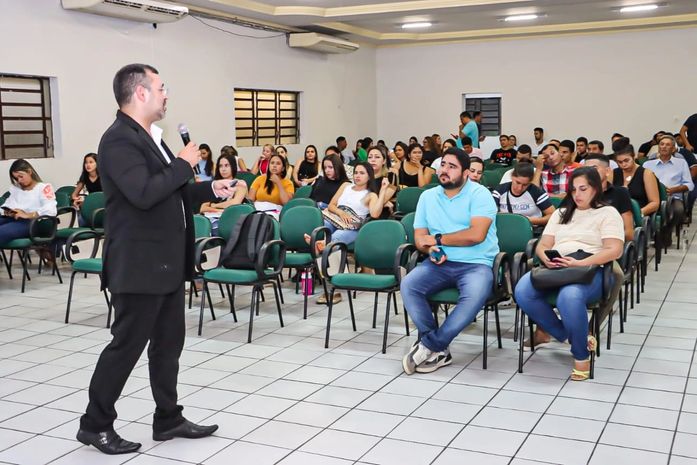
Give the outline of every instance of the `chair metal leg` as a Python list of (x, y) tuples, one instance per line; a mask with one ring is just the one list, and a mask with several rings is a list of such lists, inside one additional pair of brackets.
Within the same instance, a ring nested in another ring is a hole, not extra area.
[(59, 269), (57, 266), (57, 260), (54, 246), (49, 248), (51, 256), (53, 260), (53, 273), (55, 273), (58, 277), (59, 283), (63, 285), (63, 282), (61, 274)]
[(235, 309), (234, 302), (234, 284), (232, 287), (232, 291), (229, 285), (226, 285), (227, 289), (227, 292), (230, 305), (230, 313), (232, 313), (234, 322), (237, 323), (238, 321)]
[[(325, 340), (325, 348), (328, 348), (329, 342), (330, 332), (331, 318), (333, 306), (333, 302), (334, 288), (330, 286), (330, 293), (328, 294), (332, 297), (327, 299), (328, 308), (327, 319), (326, 333)], [(350, 290), (347, 292), (351, 292)]]
[(216, 318), (213, 307), (211, 295), (210, 294), (210, 290), (209, 286), (205, 285), (203, 290), (202, 297), (203, 300), (208, 299), (211, 314), (212, 320), (216, 320)]
[(224, 289), (222, 285), (222, 283), (217, 284), (219, 285), (219, 289), (221, 293), (223, 299), (224, 298), (226, 297)]
[[(521, 310), (520, 313), (520, 321), (516, 322), (516, 329), (519, 328), (520, 334), (518, 337), (519, 347), (519, 357), (518, 372), (521, 373), (523, 372), (524, 347), (525, 315)], [(518, 314), (516, 314), (516, 318), (518, 318)]]
[(11, 264), (8, 260), (5, 254), (5, 250), (0, 250), (0, 252), (3, 261), (7, 270), (9, 278), (13, 279), (12, 273), (11, 270)]
[(518, 304), (516, 304), (515, 312), (514, 325), (514, 333), (513, 338), (514, 342), (518, 342), (518, 328), (519, 320), (520, 308)]
[(394, 309), (395, 315), (398, 315), (398, 309), (396, 297), (396, 291), (392, 293), (393, 299)]
[(277, 277), (276, 282), (278, 286), (277, 292), (280, 297), (280, 301), (282, 304), (286, 304), (285, 303), (282, 291), (280, 275), (280, 273)]
[(499, 304), (495, 304), (494, 307), (494, 311), (496, 327), (498, 344), (498, 348), (501, 349), (502, 347), (501, 331), (500, 324), (498, 305)]
[(374, 301), (373, 311), (373, 315), (372, 328), (375, 329), (376, 327), (377, 312), (378, 302), (378, 294), (379, 293), (375, 292)]
[(188, 304), (188, 308), (190, 309), (192, 308), (193, 298), (193, 290), (195, 287), (193, 280), (189, 283), (189, 291)]
[(391, 306), (391, 294), (393, 293), (388, 293), (386, 305), (385, 318), (383, 336), (382, 353), (385, 354), (386, 352), (387, 339), (389, 322)]
[(272, 283), (273, 287), (275, 300), (278, 314), (281, 328), (285, 326), (284, 325), (282, 314), (281, 305), (279, 300), (280, 288), (280, 282), (277, 289), (276, 283)]
[[(624, 334), (624, 315), (625, 311), (624, 306), (625, 299), (623, 297), (624, 293), (623, 289), (620, 289), (618, 299), (618, 303), (620, 318), (620, 332)], [(611, 318), (615, 310), (610, 310), (610, 319), (608, 323), (608, 328), (611, 329)]]
[(69, 291), (68, 295), (66, 311), (65, 318), (65, 324), (69, 324), (69, 318), (71, 303), (73, 289), (75, 274), (78, 272), (73, 271), (71, 275), (69, 286)]
[(18, 251), (18, 255), (23, 269), (23, 273), (21, 289), (21, 293), (25, 293), (25, 287), (26, 281), (28, 277), (27, 261), (27, 252)]
[(355, 317), (354, 311), (352, 294), (350, 290), (347, 293), (350, 311), (352, 326), (354, 332), (357, 330), (356, 326)]
[(483, 369), (487, 369), (487, 356), (488, 322), (488, 310), (485, 306), (484, 311), (484, 318), (483, 325), (484, 323), (483, 334), (483, 359), (482, 363)]
[[(201, 298), (200, 301), (199, 323), (198, 330), (198, 335), (201, 336), (202, 332), (203, 318), (205, 302), (205, 298)], [(207, 283), (205, 279), (203, 281), (204, 290), (207, 286)]]
[(253, 327), (253, 322), (255, 311), (255, 307), (258, 307), (259, 303), (259, 298), (258, 294), (260, 294), (260, 289), (259, 291), (255, 285), (252, 291), (252, 297), (250, 305), (249, 327), (248, 330), (248, 338), (247, 342), (251, 344)]
[[(408, 314), (404, 305), (403, 303), (403, 310), (405, 326), (406, 335), (409, 336), (410, 336), (409, 322), (408, 318)], [(396, 300), (396, 292), (395, 295), (395, 306), (397, 305)]]

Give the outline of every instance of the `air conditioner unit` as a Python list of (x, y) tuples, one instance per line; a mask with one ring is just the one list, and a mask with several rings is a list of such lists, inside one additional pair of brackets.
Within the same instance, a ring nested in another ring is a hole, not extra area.
[(333, 53), (333, 54), (354, 52), (359, 49), (359, 45), (355, 43), (331, 36), (310, 32), (312, 33), (293, 33), (289, 34), (288, 45), (294, 48), (303, 48), (322, 53)]
[(152, 0), (62, 0), (62, 5), (65, 10), (75, 10), (95, 14), (108, 16), (149, 23), (173, 22), (182, 18), (188, 14), (188, 8), (168, 3), (160, 2)]

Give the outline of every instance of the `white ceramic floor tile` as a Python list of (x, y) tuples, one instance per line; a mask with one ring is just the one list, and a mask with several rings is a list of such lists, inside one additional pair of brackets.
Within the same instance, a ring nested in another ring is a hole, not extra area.
[(392, 439), (384, 439), (366, 454), (362, 459), (368, 462), (383, 465), (401, 465), (407, 463), (415, 465), (423, 465), (430, 464), (433, 460), (444, 448), (436, 446), (400, 441)]
[(272, 465), (276, 463), (290, 452), (290, 450), (267, 446), (240, 441), (237, 441), (219, 452), (204, 462), (205, 465), (222, 465), (252, 463), (256, 465)]
[(301, 447), (301, 451), (322, 455), (326, 455), (349, 460), (357, 460), (378, 442), (380, 438), (368, 435), (328, 429), (323, 431), (307, 443)]
[(274, 446), (291, 449), (297, 448), (321, 431), (321, 428), (282, 422), (273, 420), (266, 423), (250, 433), (243, 438), (245, 441)]

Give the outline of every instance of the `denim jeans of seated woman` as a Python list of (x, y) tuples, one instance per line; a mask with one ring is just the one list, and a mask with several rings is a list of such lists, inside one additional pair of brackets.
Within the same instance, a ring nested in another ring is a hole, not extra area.
[(324, 226), (330, 230), (331, 234), (331, 242), (341, 242), (347, 244), (352, 244), (356, 239), (358, 235), (358, 230), (349, 230), (339, 229), (326, 219), (324, 222)]
[(525, 274), (518, 283), (515, 290), (515, 300), (525, 314), (555, 338), (562, 342), (568, 339), (571, 345), (571, 352), (575, 360), (587, 360), (590, 354), (587, 347), (588, 327), (588, 321), (587, 304), (597, 301), (601, 298), (602, 288), (603, 272), (601, 268), (596, 274), (590, 284), (570, 284), (559, 288), (556, 300), (556, 306), (559, 311), (561, 320), (554, 311), (554, 307), (547, 302), (547, 298), (556, 292), (548, 290), (542, 291), (535, 288), (531, 283), (530, 273)]
[(4, 244), (14, 239), (29, 237), (29, 228), (30, 220), (26, 219), (21, 219), (15, 220), (9, 217), (0, 217), (0, 245)]
[[(418, 330), (421, 343), (434, 352), (444, 351), (461, 331), (474, 320), (478, 312), (484, 305), (492, 287), (493, 277), (491, 266), (447, 261), (440, 265), (435, 264), (428, 259), (420, 264), (402, 279), (400, 290), (405, 308)], [(437, 325), (427, 297), (446, 288), (456, 288), (460, 291), (457, 303), (439, 327)]]

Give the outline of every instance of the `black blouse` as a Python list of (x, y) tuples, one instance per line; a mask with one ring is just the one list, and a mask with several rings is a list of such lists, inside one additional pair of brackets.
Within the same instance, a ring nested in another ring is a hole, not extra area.
[[(632, 178), (626, 186), (629, 192), (631, 198), (637, 201), (641, 208), (645, 207), (649, 202), (644, 182), (644, 174), (645, 168), (639, 165)], [(620, 167), (613, 170), (613, 185), (618, 186), (624, 186), (624, 175)]]
[(419, 187), (418, 180), (418, 173), (413, 175), (407, 173), (404, 168), (404, 161), (399, 168), (399, 180), (401, 185), (411, 187)]
[(100, 177), (96, 177), (98, 178), (93, 182), (87, 177), (84, 182), (84, 186), (88, 193), (101, 192), (102, 192), (101, 180)]
[(330, 180), (321, 175), (315, 182), (312, 187), (310, 198), (316, 202), (321, 202), (329, 204), (343, 182), (336, 180)]
[(303, 160), (298, 167), (297, 176), (298, 180), (302, 181), (303, 180), (313, 178), (317, 176), (318, 172), (316, 164), (310, 163), (305, 160)]

